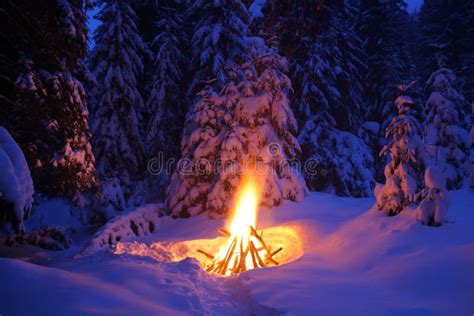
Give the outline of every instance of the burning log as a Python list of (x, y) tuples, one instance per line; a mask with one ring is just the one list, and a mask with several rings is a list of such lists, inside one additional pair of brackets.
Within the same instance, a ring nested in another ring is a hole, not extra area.
[[(214, 256), (202, 250), (196, 250), (212, 261), (206, 268), (206, 271), (223, 275), (235, 275), (246, 271), (253, 268), (262, 268), (271, 265), (276, 265), (280, 264), (272, 258), (284, 248), (281, 247), (272, 252), (270, 247), (265, 243), (262, 237), (252, 226), (249, 226), (249, 235), (234, 236), (223, 257)], [(219, 229), (219, 233), (231, 236), (227, 230), (223, 229)], [(247, 258), (250, 258), (252, 267), (247, 265)], [(257, 243), (259, 247), (255, 247), (255, 243)]]
[(214, 260), (214, 256), (202, 250), (198, 249), (197, 251), (202, 254), (206, 256), (208, 258), (212, 260)]
[(272, 257), (276, 255), (278, 253), (284, 249), (281, 247), (275, 251), (271, 254)]
[(225, 229), (224, 228), (220, 228), (218, 231), (218, 232), (227, 237), (231, 237), (231, 233)]
[(250, 243), (254, 254), (260, 267), (265, 267), (265, 265), (261, 258), (252, 241)]
[(223, 275), (235, 275), (253, 268), (259, 268), (271, 265), (278, 265), (278, 262), (273, 259), (273, 256), (282, 250), (281, 248), (273, 252), (270, 246), (266, 244), (263, 238), (263, 231), (259, 234), (255, 228), (257, 219), (257, 210), (259, 203), (259, 194), (261, 189), (258, 185), (259, 179), (253, 172), (249, 172), (241, 181), (241, 185), (237, 193), (237, 201), (228, 225), (228, 229), (222, 228), (218, 230), (220, 234), (228, 238), (228, 244), (217, 253), (215, 255), (211, 255), (202, 250), (198, 251), (212, 261), (206, 268), (206, 271)]
[(255, 251), (252, 241), (249, 246), (250, 246), (250, 252), (252, 261), (254, 268), (258, 268), (257, 261), (255, 253)]
[(258, 240), (266, 251), (269, 253), (270, 253), (270, 248), (269, 248), (261, 237), (262, 236), (259, 236), (256, 230), (251, 226), (249, 226), (251, 231), (251, 235), (254, 237), (258, 239)]
[(224, 260), (220, 267), (221, 268), (216, 271), (217, 272), (221, 274), (225, 274), (227, 270), (227, 266), (228, 266), (230, 261), (234, 254), (234, 251), (236, 247), (237, 243), (237, 237), (234, 237), (234, 238), (228, 251), (225, 257), (224, 256)]

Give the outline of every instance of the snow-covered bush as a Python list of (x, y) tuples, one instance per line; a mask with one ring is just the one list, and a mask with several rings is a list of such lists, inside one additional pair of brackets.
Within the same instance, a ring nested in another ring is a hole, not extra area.
[(143, 236), (148, 235), (154, 232), (158, 226), (161, 217), (164, 216), (164, 204), (148, 204), (150, 205), (145, 205), (129, 213), (119, 216), (118, 216), (109, 222), (98, 231), (95, 236), (77, 257), (87, 256), (101, 250), (111, 247), (128, 237), (135, 236)]
[(115, 216), (116, 211), (124, 211), (127, 207), (122, 187), (120, 181), (117, 177), (113, 177), (105, 179), (101, 182), (100, 192), (97, 192), (98, 196), (95, 200), (93, 208), (95, 212), (93, 222), (102, 222), (107, 220)]
[(67, 229), (63, 227), (46, 227), (27, 233), (22, 233), (11, 236), (6, 238), (0, 241), (0, 244), (3, 244), (7, 246), (24, 245), (29, 245), (45, 249), (56, 250), (63, 250), (69, 248), (73, 242), (68, 235)]
[(0, 126), (0, 217), (2, 220), (0, 227), (7, 223), (11, 223), (15, 232), (23, 232), (24, 228), (23, 219), (28, 216), (32, 206), (34, 189), (30, 171), (22, 151), (5, 128)]
[(437, 165), (442, 171), (446, 177), (448, 189), (459, 189), (462, 185), (469, 172), (469, 157), (470, 151), (469, 132), (464, 128), (469, 119), (467, 113), (467, 103), (462, 95), (455, 90), (456, 76), (450, 69), (442, 68), (432, 74), (426, 83), (426, 87), (430, 95), (427, 102), (427, 108), (429, 112), (426, 119), (425, 134), (425, 142), (427, 146), (427, 157), (431, 164)]
[(424, 148), (419, 133), (419, 125), (416, 119), (411, 114), (411, 108), (414, 104), (412, 99), (408, 96), (402, 95), (397, 98), (395, 102), (400, 115), (393, 118), (386, 130), (386, 138), (389, 139), (388, 144), (383, 147), (380, 156), (390, 154), (390, 161), (386, 166), (384, 171), (386, 179), (385, 185), (376, 197), (379, 210), (382, 210), (389, 215), (395, 215), (399, 213), (407, 206), (415, 200), (415, 197), (422, 187), (424, 164)]
[(230, 70), (228, 75), (230, 80), (220, 94), (211, 87), (200, 92), (197, 100), (187, 117), (186, 126), (182, 143), (182, 155), (193, 169), (187, 170), (178, 170), (173, 174), (168, 193), (167, 205), (174, 216), (189, 216), (208, 211), (214, 215), (225, 214), (231, 205), (234, 194), (239, 183), (241, 173), (245, 172), (248, 163), (256, 162), (260, 171), (265, 172), (265, 182), (263, 189), (262, 203), (268, 206), (278, 205), (283, 199), (299, 200), (304, 196), (306, 189), (304, 182), (298, 171), (284, 163), (296, 157), (300, 150), (299, 144), (294, 136), (296, 129), (296, 122), (288, 102), (287, 94), (290, 88), (290, 82), (286, 74), (286, 60), (256, 41), (251, 60)]
[(431, 166), (426, 169), (424, 177), (425, 177), (425, 186), (422, 191), (418, 194), (421, 201), (416, 211), (417, 219), (423, 224), (431, 226), (439, 226), (446, 222), (447, 218), (447, 213), (449, 206), (446, 189), (446, 179), (440, 170), (435, 166)]
[(343, 196), (365, 197), (371, 194), (374, 182), (373, 175), (373, 159), (369, 148), (365, 145), (363, 141), (351, 133), (338, 130), (334, 127), (334, 123), (330, 117), (323, 117), (323, 115), (316, 115), (307, 122), (297, 140), (302, 144), (303, 156), (303, 162), (305, 163), (304, 174), (307, 185), (310, 190), (331, 192)]

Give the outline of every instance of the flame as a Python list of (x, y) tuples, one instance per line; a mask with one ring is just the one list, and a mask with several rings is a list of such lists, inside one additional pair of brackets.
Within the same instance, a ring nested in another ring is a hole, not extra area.
[[(238, 190), (236, 202), (231, 216), (226, 226), (231, 235), (229, 238), (227, 243), (221, 247), (216, 257), (217, 260), (223, 260), (232, 244), (232, 240), (237, 239), (236, 251), (242, 250), (247, 248), (250, 241), (254, 239), (251, 235), (251, 227), (256, 227), (257, 217), (257, 212), (259, 201), (259, 181), (254, 173), (249, 173), (242, 179)], [(245, 261), (247, 268), (250, 269), (253, 265), (252, 259), (249, 255)], [(233, 256), (228, 266), (232, 266), (237, 257)], [(224, 275), (230, 275), (232, 271), (227, 271)], [(256, 244), (257, 244), (257, 241), (252, 241)]]
[(241, 189), (237, 195), (238, 196), (236, 206), (235, 206), (229, 226), (229, 232), (234, 236), (243, 236), (246, 234), (250, 235), (250, 230), (249, 226), (255, 227), (257, 219), (258, 195), (259, 195), (256, 177), (251, 174), (242, 180)]

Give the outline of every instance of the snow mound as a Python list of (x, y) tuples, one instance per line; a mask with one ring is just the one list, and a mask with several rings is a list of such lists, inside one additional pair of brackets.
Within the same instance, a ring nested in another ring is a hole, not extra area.
[(419, 196), (422, 200), (416, 210), (417, 218), (422, 224), (433, 226), (440, 226), (447, 221), (447, 214), (449, 206), (449, 201), (447, 197), (446, 186), (446, 179), (441, 171), (435, 166), (429, 166), (425, 172), (425, 187), (419, 194)]
[(127, 237), (136, 237), (149, 235), (155, 231), (165, 213), (163, 204), (150, 204), (141, 207), (129, 213), (119, 216), (112, 220), (103, 227), (98, 232), (82, 252), (76, 255), (77, 258), (90, 255), (104, 249), (106, 249), (115, 245), (120, 241), (127, 239)]
[(12, 137), (5, 128), (0, 126), (0, 175), (0, 202), (4, 201), (13, 206), (14, 218), (11, 220), (16, 231), (24, 231), (23, 217), (28, 216), (32, 205), (34, 189), (29, 168), (23, 153)]
[(424, 177), (426, 187), (431, 188), (445, 189), (446, 185), (446, 179), (442, 172), (435, 166), (431, 166), (426, 169)]

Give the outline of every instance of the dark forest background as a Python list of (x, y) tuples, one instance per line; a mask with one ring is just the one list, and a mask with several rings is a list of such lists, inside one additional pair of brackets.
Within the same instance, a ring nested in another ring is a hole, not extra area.
[[(265, 144), (276, 142), (282, 146), (285, 157), (318, 162), (313, 173), (303, 172), (304, 183), (300, 183), (296, 174), (275, 169), (277, 173), (275, 185), (282, 192), (268, 204), (278, 204), (281, 199), (297, 199), (305, 189), (330, 192), (343, 196), (363, 197), (371, 194), (375, 182), (385, 182), (384, 170), (389, 159), (378, 154), (389, 141), (386, 131), (394, 117), (402, 113), (395, 101), (400, 95), (410, 95), (411, 114), (416, 121), (427, 152), (431, 146), (445, 156), (443, 164), (450, 189), (459, 189), (470, 173), (468, 133), (471, 129), (470, 115), (474, 93), (474, 2), (466, 0), (425, 0), (419, 11), (408, 14), (404, 0), (300, 0), (267, 0), (261, 9), (247, 0), (152, 1), (136, 0), (85, 1), (81, 0), (47, 0), (41, 1), (3, 0), (0, 15), (2, 49), (0, 53), (0, 124), (8, 130), (23, 151), (31, 171), (36, 193), (46, 197), (63, 197), (78, 205), (96, 210), (94, 218), (101, 221), (127, 208), (149, 201), (166, 201), (170, 212), (178, 216), (188, 216), (221, 204), (236, 185), (231, 178), (222, 178), (221, 173), (184, 177), (170, 173), (151, 174), (147, 167), (151, 159), (162, 155), (164, 160), (186, 157), (193, 161), (201, 157), (212, 159), (229, 154), (220, 136), (230, 140), (235, 134), (241, 145), (231, 149), (235, 159), (261, 154), (250, 150), (249, 140), (260, 137), (256, 129), (267, 130)], [(221, 103), (221, 97), (235, 100), (249, 97), (249, 91), (272, 101), (271, 113), (238, 113), (238, 106)], [(432, 92), (438, 92), (450, 107), (434, 114)], [(94, 34), (89, 34), (87, 13), (95, 7), (99, 24)], [(441, 134), (434, 143), (427, 143), (429, 129), (434, 123)], [(229, 124), (226, 114), (237, 120)]]

